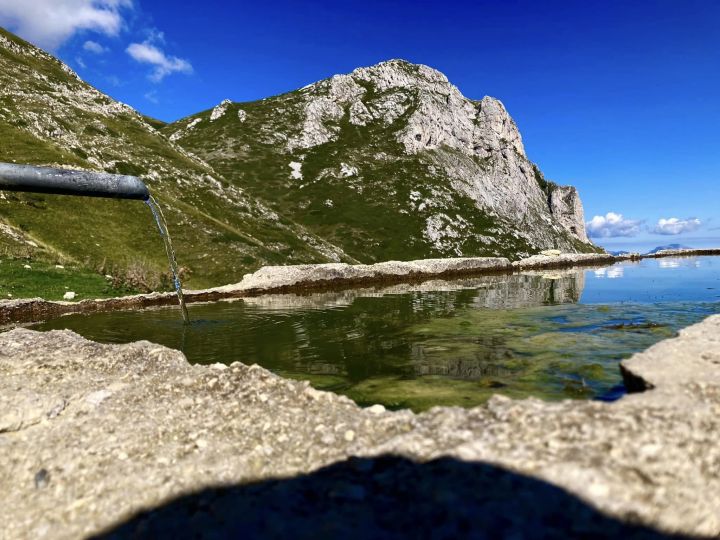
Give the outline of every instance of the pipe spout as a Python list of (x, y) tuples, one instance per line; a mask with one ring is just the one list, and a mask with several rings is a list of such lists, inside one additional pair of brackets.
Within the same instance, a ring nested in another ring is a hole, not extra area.
[(138, 177), (86, 171), (69, 170), (37, 166), (0, 163), (0, 191), (14, 191), (66, 195), (130, 199), (148, 201), (150, 194), (147, 187)]

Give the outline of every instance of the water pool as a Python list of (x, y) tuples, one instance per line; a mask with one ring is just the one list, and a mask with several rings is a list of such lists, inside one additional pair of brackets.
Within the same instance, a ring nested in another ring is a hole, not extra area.
[(308, 380), (316, 387), (348, 395), (362, 405), (380, 403), (391, 408), (410, 407), (418, 411), (434, 405), (476, 406), (497, 392), (513, 397), (613, 399), (625, 392), (618, 367), (619, 361), (720, 310), (720, 256), (627, 261), (603, 268), (540, 272), (300, 295), (276, 295), (188, 306), (193, 323), (185, 328), (175, 308), (70, 315), (32, 326), (37, 330), (70, 329), (90, 339), (107, 343), (122, 343), (144, 339), (182, 350), (192, 363), (257, 363), (283, 376)]

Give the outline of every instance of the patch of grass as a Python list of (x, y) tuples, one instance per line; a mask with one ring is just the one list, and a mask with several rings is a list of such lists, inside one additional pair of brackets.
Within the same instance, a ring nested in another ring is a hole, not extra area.
[(161, 129), (167, 125), (167, 122), (151, 117), (146, 115), (142, 115), (143, 120), (156, 130), (160, 130)]
[(71, 291), (76, 293), (75, 300), (113, 297), (137, 293), (137, 289), (124, 286), (114, 286), (113, 281), (97, 273), (91, 272), (81, 267), (67, 266), (60, 268), (53, 264), (35, 260), (5, 259), (0, 259), (0, 299), (9, 299), (41, 297), (50, 300), (62, 300), (64, 294)]

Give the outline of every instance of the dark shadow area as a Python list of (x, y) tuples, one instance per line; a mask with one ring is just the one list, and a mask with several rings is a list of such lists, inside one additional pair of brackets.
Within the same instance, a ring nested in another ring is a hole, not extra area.
[(375, 459), (350, 459), (298, 477), (204, 490), (180, 497), (162, 506), (136, 515), (126, 522), (95, 537), (99, 539), (152, 538), (195, 539), (235, 538), (352, 539), (389, 539), (412, 538), (451, 539), (460, 538), (494, 539), (503, 538), (523, 539), (584, 538), (662, 539), (675, 538), (642, 526), (624, 523), (600, 513), (570, 493), (545, 482), (482, 463), (471, 463), (445, 458), (426, 463), (415, 463), (404, 458), (386, 456)]

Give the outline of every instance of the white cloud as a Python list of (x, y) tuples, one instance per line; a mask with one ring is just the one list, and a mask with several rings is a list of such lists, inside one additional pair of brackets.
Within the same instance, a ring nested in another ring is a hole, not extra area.
[(123, 27), (122, 8), (132, 8), (132, 0), (0, 0), (0, 24), (37, 45), (54, 51), (78, 31), (92, 31), (111, 36), (116, 36)]
[(83, 45), (83, 49), (88, 52), (95, 54), (101, 54), (106, 53), (108, 49), (102, 45), (92, 40), (87, 40)]
[(586, 225), (589, 236), (597, 238), (624, 237), (630, 237), (638, 235), (641, 229), (642, 221), (636, 220), (625, 219), (622, 214), (612, 212), (608, 212), (605, 216), (594, 216)]
[(144, 94), (145, 99), (154, 104), (158, 104), (159, 103), (159, 99), (156, 91), (150, 91)]
[(666, 235), (678, 235), (684, 233), (692, 232), (698, 229), (701, 225), (701, 221), (696, 218), (688, 218), (684, 220), (672, 217), (667, 219), (663, 218), (659, 219), (656, 226), (650, 231), (655, 234)]
[(159, 82), (168, 75), (175, 72), (189, 74), (193, 72), (192, 66), (188, 61), (173, 56), (169, 56), (148, 40), (142, 43), (132, 43), (125, 51), (135, 60), (141, 63), (145, 63), (150, 65), (154, 68), (149, 77), (154, 82)]

